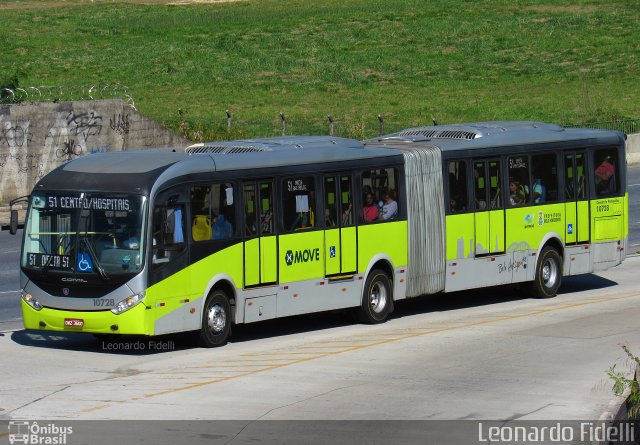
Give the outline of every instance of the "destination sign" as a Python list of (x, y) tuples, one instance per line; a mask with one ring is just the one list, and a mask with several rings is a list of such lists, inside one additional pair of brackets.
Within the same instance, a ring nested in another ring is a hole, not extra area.
[(128, 198), (90, 197), (56, 195), (57, 196), (48, 196), (46, 204), (48, 208), (70, 209), (93, 210), (116, 211), (126, 211), (133, 210), (134, 206), (132, 200)]
[(54, 269), (71, 269), (71, 257), (66, 255), (55, 255), (36, 253), (27, 253), (27, 260), (28, 266), (33, 267), (48, 267)]

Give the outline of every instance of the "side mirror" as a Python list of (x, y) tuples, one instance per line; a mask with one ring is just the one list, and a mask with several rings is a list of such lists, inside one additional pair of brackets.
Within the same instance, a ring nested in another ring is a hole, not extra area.
[(10, 217), (10, 221), (9, 230), (11, 235), (15, 235), (17, 233), (18, 225), (18, 211), (16, 210), (11, 210)]

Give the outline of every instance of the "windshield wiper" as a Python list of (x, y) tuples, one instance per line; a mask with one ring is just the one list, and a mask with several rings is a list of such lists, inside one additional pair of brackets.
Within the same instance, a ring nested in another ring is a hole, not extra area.
[[(47, 253), (49, 256), (47, 260), (47, 261), (43, 267), (41, 275), (42, 277), (46, 277), (48, 274), (49, 268), (50, 268), (52, 264), (51, 264), (54, 257), (55, 253)], [(53, 252), (56, 252), (62, 245), (64, 241), (64, 236), (60, 236), (60, 237), (56, 246)], [(42, 241), (39, 240), (41, 245), (42, 245)], [(47, 252), (47, 249), (45, 248), (45, 252)]]
[(93, 260), (93, 264), (94, 264), (100, 276), (104, 281), (108, 281), (109, 277), (107, 273), (102, 266), (98, 258), (94, 248), (92, 244), (86, 235), (80, 240), (83, 241)]

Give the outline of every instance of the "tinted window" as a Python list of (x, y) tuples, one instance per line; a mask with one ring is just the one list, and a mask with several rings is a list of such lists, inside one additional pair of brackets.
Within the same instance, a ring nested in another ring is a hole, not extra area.
[(399, 206), (397, 192), (397, 176), (395, 168), (381, 168), (363, 172), (362, 179), (363, 202), (362, 217), (362, 222), (369, 223), (380, 221), (390, 221), (398, 218)]
[(601, 149), (595, 151), (594, 158), (595, 165), (594, 172), (595, 188), (597, 196), (608, 196), (618, 193), (619, 187), (619, 165), (620, 163), (617, 156), (617, 150), (613, 149)]

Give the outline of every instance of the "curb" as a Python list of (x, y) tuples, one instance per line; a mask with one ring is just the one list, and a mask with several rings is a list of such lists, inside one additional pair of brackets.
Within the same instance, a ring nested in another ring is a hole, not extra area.
[[(621, 396), (614, 396), (610, 401), (606, 410), (599, 417), (598, 421), (610, 425), (616, 422), (622, 422), (632, 420), (628, 416), (628, 408), (627, 401), (630, 395), (630, 390), (628, 387)], [(610, 445), (610, 441), (594, 441), (592, 445)], [(637, 367), (635, 374), (635, 379), (640, 381), (640, 367)]]

